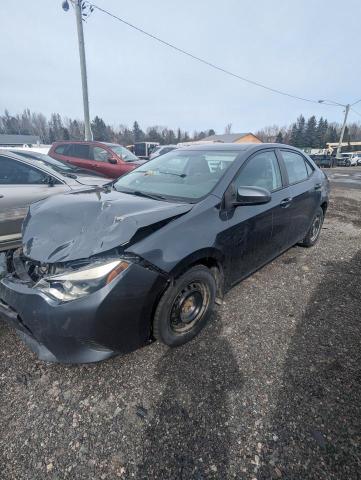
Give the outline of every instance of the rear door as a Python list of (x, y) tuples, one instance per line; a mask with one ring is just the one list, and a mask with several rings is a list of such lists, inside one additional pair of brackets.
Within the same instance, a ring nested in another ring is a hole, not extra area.
[(22, 222), (27, 213), (28, 207), (33, 202), (45, 198), (50, 195), (71, 190), (68, 186), (53, 178), (54, 183), (50, 184), (48, 174), (19, 161), (10, 158), (5, 156), (0, 156), (0, 250), (6, 246), (20, 241), (21, 235), (21, 228)]
[(286, 247), (287, 238), (288, 210), (284, 206), (283, 201), (289, 197), (288, 189), (284, 184), (280, 166), (274, 150), (265, 150), (250, 157), (241, 168), (233, 182), (232, 188), (236, 189), (241, 186), (255, 186), (265, 188), (271, 192), (271, 201), (265, 205), (241, 206), (234, 208), (228, 212), (228, 228), (226, 234), (226, 240), (229, 245), (229, 251), (231, 255), (231, 283), (237, 282), (272, 259)]
[(289, 221), (288, 238), (289, 247), (304, 239), (309, 228), (314, 215), (321, 202), (321, 184), (314, 172), (314, 168), (301, 153), (285, 149), (280, 149), (279, 151), (286, 173), (289, 186), (290, 196), (290, 201), (288, 209), (290, 217)]
[(82, 168), (95, 169), (91, 157), (91, 152), (89, 144), (77, 143), (69, 144), (69, 148), (66, 153), (67, 161), (72, 164)]

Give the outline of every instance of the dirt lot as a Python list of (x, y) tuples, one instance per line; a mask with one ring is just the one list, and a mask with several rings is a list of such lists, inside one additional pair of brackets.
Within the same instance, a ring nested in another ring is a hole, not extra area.
[(209, 479), (358, 479), (361, 471), (361, 268), (361, 189), (349, 188), (347, 183), (335, 183), (330, 209), (319, 244), (312, 249), (294, 248), (232, 290), (208, 327), (198, 338), (186, 346), (172, 350), (156, 343), (128, 355), (95, 365), (66, 367), (39, 362), (0, 319), (0, 478), (4, 480), (31, 479)]

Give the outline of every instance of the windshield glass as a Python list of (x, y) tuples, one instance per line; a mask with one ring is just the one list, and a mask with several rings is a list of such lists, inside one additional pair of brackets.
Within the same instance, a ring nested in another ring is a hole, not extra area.
[(240, 151), (200, 151), (174, 150), (168, 153), (148, 162), (117, 180), (114, 186), (117, 191), (156, 194), (169, 199), (176, 198), (191, 202), (198, 200), (208, 194), (214, 187), (237, 156)]
[(124, 147), (120, 145), (111, 145), (110, 148), (120, 157), (125, 161), (128, 162), (135, 161), (139, 159), (131, 152), (131, 151)]
[(68, 163), (56, 160), (49, 156), (44, 154), (33, 152), (13, 151), (18, 155), (37, 161), (50, 168), (61, 173), (66, 172), (70, 173), (74, 173), (78, 172), (78, 168)]

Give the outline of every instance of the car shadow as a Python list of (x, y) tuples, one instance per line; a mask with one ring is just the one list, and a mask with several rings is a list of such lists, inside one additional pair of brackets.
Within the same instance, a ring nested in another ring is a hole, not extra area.
[(156, 377), (162, 392), (154, 408), (143, 438), (143, 458), (138, 470), (136, 479), (194, 479), (227, 478), (229, 450), (232, 443), (231, 433), (228, 426), (229, 414), (227, 406), (229, 393), (242, 389), (244, 381), (229, 343), (221, 333), (222, 326), (219, 318), (216, 314), (212, 321), (201, 335), (188, 344), (179, 348), (171, 349), (158, 361)]
[(349, 261), (339, 261), (331, 262), (326, 265), (326, 274), (318, 286), (310, 301), (291, 341), (284, 366), (282, 389), (279, 395), (276, 410), (271, 421), (268, 440), (264, 445), (260, 470), (257, 475), (257, 480), (274, 478), (297, 479), (338, 480), (360, 478), (361, 462), (361, 250)]

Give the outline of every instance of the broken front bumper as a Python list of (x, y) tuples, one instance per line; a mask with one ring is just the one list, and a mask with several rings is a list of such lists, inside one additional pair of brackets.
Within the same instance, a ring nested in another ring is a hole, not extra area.
[(15, 328), (23, 340), (42, 360), (66, 363), (84, 363), (100, 361), (119, 353), (129, 352), (149, 342), (151, 335), (151, 326), (153, 307), (167, 283), (167, 277), (156, 271), (133, 263), (119, 279), (115, 280), (103, 288), (85, 297), (66, 303), (59, 303), (49, 298), (40, 291), (10, 275), (0, 280), (0, 314), (9, 324)]

